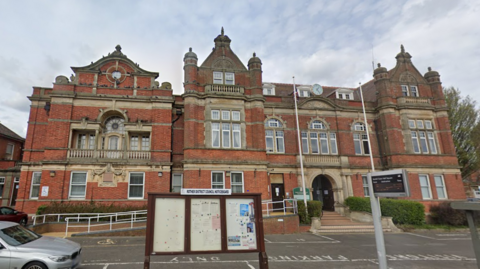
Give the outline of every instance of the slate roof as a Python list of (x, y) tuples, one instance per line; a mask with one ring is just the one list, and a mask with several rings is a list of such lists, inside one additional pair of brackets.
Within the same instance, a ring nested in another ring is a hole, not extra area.
[(0, 124), (0, 135), (17, 140), (24, 141), (25, 141), (25, 139), (14, 132), (1, 123)]

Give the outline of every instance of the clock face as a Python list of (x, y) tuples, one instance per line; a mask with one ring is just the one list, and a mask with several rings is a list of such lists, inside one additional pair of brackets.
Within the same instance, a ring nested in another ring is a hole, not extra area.
[(323, 91), (322, 87), (318, 84), (314, 84), (313, 87), (313, 89), (312, 89), (315, 94), (316, 95), (320, 95), (324, 92)]
[(122, 74), (121, 73), (120, 71), (113, 71), (111, 75), (112, 75), (112, 79), (113, 78), (116, 80), (120, 79)]

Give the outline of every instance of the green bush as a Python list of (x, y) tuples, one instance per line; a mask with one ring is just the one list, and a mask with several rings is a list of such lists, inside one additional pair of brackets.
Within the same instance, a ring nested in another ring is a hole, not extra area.
[[(380, 199), (380, 204), (382, 216), (392, 217), (392, 221), (396, 224), (408, 224), (417, 225), (424, 224), (425, 220), (424, 205), (418, 202), (410, 201), (406, 200), (388, 199)], [(345, 204), (349, 207), (351, 211), (356, 211), (371, 212), (370, 198), (356, 197), (349, 197), (345, 200)]]
[(117, 205), (113, 204), (102, 204), (93, 202), (83, 203), (63, 203), (53, 202), (47, 205), (42, 205), (38, 207), (36, 214), (38, 215), (51, 214), (74, 213), (112, 213), (119, 212), (132, 211), (143, 210), (147, 208), (147, 204), (139, 206), (134, 206), (121, 204)]
[[(467, 226), (468, 224), (466, 217), (466, 214), (464, 210), (452, 209), (450, 202), (443, 202), (436, 205), (432, 205), (430, 208), (430, 221), (434, 224), (456, 226)], [(477, 226), (480, 221), (479, 217), (478, 219), (479, 212), (475, 211), (474, 214), (474, 218), (476, 221)]]
[(305, 205), (303, 201), (301, 200), (297, 200), (298, 215), (299, 215), (301, 224), (311, 224), (311, 218), (314, 217), (319, 217), (321, 216), (322, 208), (322, 202), (318, 201), (307, 201), (308, 216), (306, 215), (305, 210)]

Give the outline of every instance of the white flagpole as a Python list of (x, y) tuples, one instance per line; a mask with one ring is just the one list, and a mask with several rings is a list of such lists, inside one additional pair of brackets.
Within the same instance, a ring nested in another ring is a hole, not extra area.
[(297, 104), (297, 92), (295, 84), (295, 78), (293, 75), (293, 79), (294, 99), (295, 107), (296, 121), (297, 133), (299, 149), (300, 163), (301, 168), (302, 186), (304, 202), (305, 207), (306, 217), (308, 217), (308, 211), (306, 193), (305, 186), (305, 182), (303, 166), (302, 148), (301, 143), (301, 139), (300, 132), (298, 115)]

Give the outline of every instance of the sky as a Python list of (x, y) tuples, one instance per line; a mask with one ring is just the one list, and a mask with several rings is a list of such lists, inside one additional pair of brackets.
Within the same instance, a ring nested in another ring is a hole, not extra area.
[(429, 66), (440, 73), (443, 86), (459, 88), (463, 97), (469, 96), (480, 104), (479, 78), (480, 68), (480, 1), (454, 0), (336, 0), (220, 1), (214, 0), (170, 1), (152, 0), (126, 1), (20, 0), (12, 1), (0, 0), (0, 122), (22, 136), (26, 135), (30, 102), (27, 97), (32, 94), (33, 86), (52, 87), (56, 77), (62, 75), (69, 77), (73, 72), (70, 67), (86, 66), (115, 50), (117, 44), (122, 45), (122, 52), (147, 71), (159, 72), (158, 82), (171, 82), (175, 94), (183, 94), (183, 57), (191, 46), (198, 57), (200, 66), (214, 47), (213, 40), (223, 28), (232, 41), (231, 48), (246, 66), (254, 51), (262, 61), (263, 82), (292, 83), (293, 75), (297, 84), (319, 84), (324, 86), (355, 87), (372, 79), (373, 67), (379, 63), (388, 69), (394, 68), (401, 43), (411, 55), (413, 63), (423, 75)]

